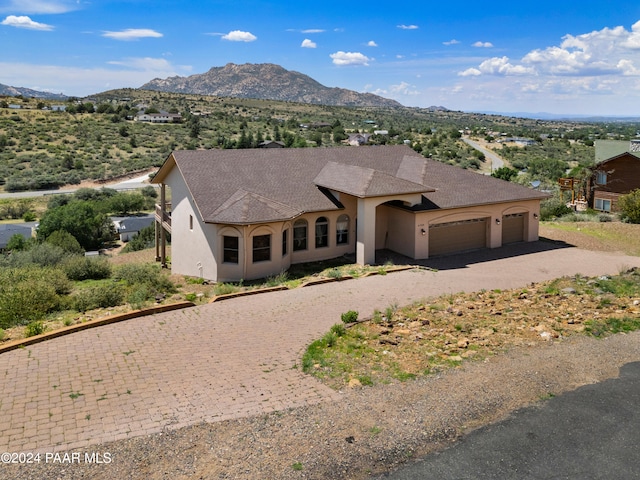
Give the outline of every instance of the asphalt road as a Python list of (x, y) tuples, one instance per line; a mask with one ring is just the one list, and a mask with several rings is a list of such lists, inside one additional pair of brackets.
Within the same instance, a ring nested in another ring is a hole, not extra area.
[(517, 411), (506, 420), (474, 431), (450, 448), (437, 454), (433, 454), (402, 470), (384, 475), (379, 479), (402, 480), (432, 479), (445, 480), (498, 479), (503, 480), (516, 479), (520, 480), (561, 479), (581, 480), (600, 479), (640, 479), (640, 362), (624, 365), (618, 378), (586, 386), (546, 401), (540, 405)]
[(492, 151), (483, 147), (479, 144), (471, 140), (467, 137), (463, 137), (462, 140), (469, 145), (475, 149), (483, 153), (487, 159), (491, 162), (491, 172), (504, 166), (504, 160)]

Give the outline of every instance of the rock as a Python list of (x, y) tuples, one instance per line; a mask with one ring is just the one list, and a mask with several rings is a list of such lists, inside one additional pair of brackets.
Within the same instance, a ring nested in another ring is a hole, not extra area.
[(562, 293), (569, 294), (575, 294), (576, 292), (576, 290), (575, 289), (571, 287), (567, 287), (567, 288), (562, 289)]
[(349, 380), (348, 385), (349, 388), (354, 388), (361, 387), (362, 385), (360, 381), (356, 378), (353, 378)]
[(458, 355), (448, 356), (448, 360), (454, 362), (462, 362), (463, 360), (462, 356)]
[(468, 347), (470, 342), (469, 339), (465, 338), (461, 339), (457, 342), (457, 347), (463, 349), (469, 348)]

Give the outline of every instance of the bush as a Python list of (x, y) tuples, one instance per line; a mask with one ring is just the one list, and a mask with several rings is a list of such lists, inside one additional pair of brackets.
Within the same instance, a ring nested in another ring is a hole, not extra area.
[(71, 254), (84, 254), (84, 250), (74, 236), (68, 232), (63, 230), (57, 230), (52, 233), (46, 238), (46, 242), (50, 244), (61, 248), (65, 252)]
[(119, 267), (114, 274), (114, 278), (123, 282), (127, 287), (131, 287), (131, 291), (126, 300), (134, 306), (139, 306), (147, 301), (155, 299), (156, 295), (175, 292), (175, 287), (166, 275), (164, 275), (158, 266), (150, 264), (126, 264)]
[(105, 258), (97, 257), (74, 256), (68, 258), (63, 262), (62, 267), (68, 278), (75, 281), (94, 280), (99, 280), (109, 278), (113, 272), (109, 261)]
[(573, 212), (573, 210), (569, 207), (566, 204), (562, 199), (554, 198), (549, 199), (545, 200), (541, 203), (540, 214), (540, 220), (545, 221), (554, 219)]
[(73, 295), (71, 302), (72, 308), (79, 312), (85, 312), (93, 309), (114, 307), (124, 303), (125, 294), (125, 290), (122, 285), (115, 283), (87, 288)]
[(45, 332), (46, 326), (40, 321), (35, 321), (28, 324), (25, 328), (25, 337), (30, 337), (34, 336), (39, 335)]
[(621, 196), (618, 200), (618, 207), (622, 220), (630, 223), (639, 224), (640, 222), (640, 189), (636, 189), (628, 194)]
[[(48, 313), (60, 307), (60, 298), (56, 290), (63, 290), (62, 285), (55, 285), (58, 281), (62, 284), (66, 277), (56, 276), (54, 269), (45, 271), (37, 268), (2, 268), (0, 272), (0, 328), (5, 328), (40, 320)], [(52, 273), (51, 277), (46, 275), (47, 271)]]
[(350, 323), (354, 323), (357, 321), (358, 317), (358, 312), (353, 310), (348, 311), (341, 314), (341, 318), (342, 322), (347, 324)]

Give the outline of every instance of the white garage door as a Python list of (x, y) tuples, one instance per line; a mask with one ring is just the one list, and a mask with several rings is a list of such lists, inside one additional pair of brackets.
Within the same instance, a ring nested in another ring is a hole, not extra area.
[(487, 218), (482, 218), (470, 220), (429, 225), (429, 256), (448, 254), (453, 253), (483, 248), (487, 247)]

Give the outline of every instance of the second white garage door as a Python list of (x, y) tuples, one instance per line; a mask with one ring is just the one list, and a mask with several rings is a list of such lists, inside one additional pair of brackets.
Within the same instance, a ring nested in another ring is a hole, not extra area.
[(487, 218), (482, 218), (455, 222), (450, 222), (429, 225), (429, 256), (448, 254), (470, 250), (485, 248), (487, 245)]

